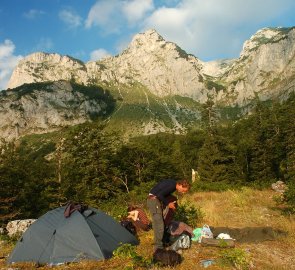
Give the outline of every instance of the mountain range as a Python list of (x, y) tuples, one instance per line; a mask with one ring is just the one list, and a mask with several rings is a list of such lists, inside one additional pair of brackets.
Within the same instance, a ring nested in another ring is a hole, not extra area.
[(65, 126), (74, 125), (98, 118), (106, 122), (108, 129), (121, 132), (128, 136), (144, 135), (162, 132), (185, 133), (187, 129), (201, 126), (201, 115), (205, 105), (211, 101), (221, 120), (238, 119), (250, 112), (254, 102), (258, 100), (263, 101), (276, 99), (284, 100), (295, 90), (295, 27), (289, 28), (262, 28), (244, 43), (239, 58), (204, 62), (193, 55), (187, 53), (174, 43), (166, 41), (154, 29), (135, 35), (132, 41), (124, 51), (113, 57), (107, 57), (100, 60), (86, 63), (72, 57), (38, 52), (29, 55), (19, 62), (10, 79), (7, 90), (0, 91), (0, 137), (11, 139), (31, 133), (46, 133)]

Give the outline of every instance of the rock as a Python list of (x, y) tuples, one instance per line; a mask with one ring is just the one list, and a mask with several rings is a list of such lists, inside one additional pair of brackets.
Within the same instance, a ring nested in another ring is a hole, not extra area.
[(18, 233), (24, 233), (31, 224), (37, 220), (35, 219), (26, 219), (24, 220), (17, 220), (11, 221), (7, 224), (6, 229), (10, 237)]
[(295, 45), (295, 27), (288, 28), (264, 28), (260, 30), (245, 42), (239, 59), (227, 59), (205, 62), (192, 55), (187, 53), (175, 44), (166, 40), (154, 30), (148, 30), (135, 36), (125, 51), (114, 57), (108, 57), (98, 61), (85, 63), (72, 57), (37, 52), (30, 55), (21, 60), (11, 76), (8, 87), (13, 88), (24, 83), (64, 80), (72, 80), (81, 84), (102, 84), (106, 83), (131, 85), (135, 83), (143, 85), (155, 95), (161, 97), (175, 95), (189, 97), (201, 103), (206, 102), (208, 95), (213, 96), (217, 102), (229, 105), (246, 105), (258, 95), (262, 101), (274, 96), (287, 96), (289, 92), (293, 90), (295, 61), (294, 57)]
[(52, 83), (31, 85), (32, 90), (26, 90), (25, 85), (18, 90), (0, 91), (0, 136), (9, 140), (28, 134), (37, 133), (45, 133), (57, 130), (58, 128), (73, 125), (80, 124), (91, 120), (92, 115), (104, 115), (109, 105), (99, 97), (95, 98), (88, 96), (82, 92), (74, 91), (70, 82), (66, 81), (56, 81)]
[(287, 188), (285, 183), (282, 181), (277, 181), (277, 182), (272, 184), (271, 187), (273, 190), (280, 193), (284, 193), (286, 189)]
[[(96, 115), (105, 116), (106, 104), (94, 101), (79, 93), (73, 93), (71, 86), (64, 82), (69, 81), (82, 85), (98, 85), (111, 91), (115, 96), (119, 95), (117, 102), (118, 106), (117, 115), (131, 114), (144, 113), (145, 119), (135, 119), (139, 125), (132, 123), (135, 128), (127, 128), (128, 132), (136, 136), (163, 132), (184, 133), (187, 128), (198, 125), (201, 117), (200, 105), (205, 103), (209, 97), (214, 101), (216, 108), (233, 107), (238, 105), (239, 117), (252, 111), (253, 101), (257, 98), (262, 101), (273, 99), (283, 100), (288, 98), (289, 94), (294, 91), (295, 79), (295, 27), (288, 28), (265, 28), (259, 31), (246, 41), (239, 58), (204, 62), (193, 55), (187, 53), (174, 43), (167, 41), (154, 30), (149, 30), (135, 35), (132, 41), (124, 51), (115, 56), (85, 63), (77, 59), (67, 56), (37, 52), (23, 58), (15, 69), (10, 79), (8, 87), (13, 89), (5, 91), (0, 91), (0, 136), (9, 140), (29, 134), (43, 133), (57, 130), (62, 127), (84, 123)], [(46, 89), (34, 89), (28, 94), (26, 87), (31, 88), (35, 85), (46, 82), (55, 85)]]

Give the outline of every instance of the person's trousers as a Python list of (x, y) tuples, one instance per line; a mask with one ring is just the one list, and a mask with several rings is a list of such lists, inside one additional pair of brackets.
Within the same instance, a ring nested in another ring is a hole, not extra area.
[(152, 199), (148, 198), (147, 201), (147, 206), (150, 212), (152, 220), (152, 226), (154, 233), (154, 245), (155, 250), (158, 249), (163, 249), (163, 244), (164, 228), (164, 224), (162, 206), (159, 200), (155, 198)]

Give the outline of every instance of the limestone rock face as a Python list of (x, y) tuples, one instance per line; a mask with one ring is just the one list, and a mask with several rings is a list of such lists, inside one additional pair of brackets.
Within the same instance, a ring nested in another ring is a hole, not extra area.
[(82, 123), (91, 119), (91, 115), (96, 114), (104, 114), (107, 106), (104, 102), (100, 102), (96, 100), (91, 99), (79, 92), (74, 91), (70, 83), (66, 81), (61, 81), (49, 84), (45, 88), (41, 89), (37, 87), (32, 89), (26, 93), (20, 93), (16, 90), (4, 91), (0, 92), (0, 129), (1, 137), (8, 139), (16, 138), (22, 135), (33, 133), (41, 133), (53, 131), (60, 127)]
[(23, 59), (14, 71), (9, 83), (9, 89), (25, 83), (64, 80), (70, 80), (83, 84), (98, 84), (107, 83), (132, 85), (138, 83), (148, 88), (150, 92), (160, 97), (178, 95), (191, 98), (203, 104), (208, 98), (208, 94), (218, 102), (229, 105), (245, 105), (258, 94), (261, 99), (266, 99), (276, 95), (284, 95), (289, 92), (294, 84), (295, 58), (295, 28), (265, 28), (259, 31), (244, 43), (243, 49), (238, 59), (203, 62), (194, 56), (188, 54), (175, 44), (164, 40), (154, 29), (135, 35), (127, 49), (115, 57), (108, 57), (96, 62), (89, 62), (85, 64), (80, 61), (67, 56), (62, 56), (55, 54), (35, 53)]
[(30, 55), (21, 60), (18, 65), (13, 72), (10, 80), (8, 84), (8, 88), (14, 88), (21, 85), (25, 83), (29, 83), (49, 81), (53, 81), (66, 80), (68, 81), (73, 80), (81, 83), (87, 76), (86, 69), (84, 63), (68, 56), (62, 56), (58, 54), (51, 54), (39, 52)]
[[(220, 78), (227, 86), (227, 97), (229, 92), (231, 93), (235, 103), (241, 105), (245, 105), (257, 95), (262, 101), (272, 97), (285, 95), (294, 90), (295, 76), (295, 28), (266, 28), (259, 31), (248, 40), (244, 44), (240, 57), (224, 75)], [(220, 98), (226, 99), (226, 94)]]
[(26, 83), (47, 81), (68, 80), (73, 80), (78, 83), (89, 84), (107, 82), (112, 82), (124, 84), (130, 84), (137, 82), (145, 86), (154, 94), (161, 97), (171, 95), (178, 95), (191, 97), (202, 102), (206, 102), (208, 90), (204, 86), (200, 72), (202, 68), (202, 62), (192, 55), (189, 55), (175, 44), (170, 42), (166, 42), (155, 30), (149, 30), (146, 32), (135, 36), (128, 48), (119, 55), (115, 57), (108, 57), (100, 61), (94, 62), (83, 63), (67, 56), (62, 56), (55, 54), (35, 53), (23, 59), (15, 69), (8, 84), (8, 88), (13, 88)]
[[(220, 107), (237, 105), (245, 111), (253, 99), (257, 97), (261, 100), (265, 100), (276, 97), (284, 100), (295, 88), (295, 27), (290, 28), (265, 28), (260, 30), (244, 43), (243, 49), (238, 59), (232, 59), (203, 62), (194, 56), (186, 53), (174, 43), (166, 41), (154, 29), (136, 35), (126, 50), (114, 57), (108, 57), (98, 61), (85, 63), (71, 57), (38, 52), (30, 55), (19, 62), (11, 77), (9, 84), (10, 90), (0, 92), (0, 137), (14, 138), (29, 133), (49, 132), (65, 125), (75, 125), (89, 120), (91, 114), (101, 113), (106, 109), (106, 104), (88, 98), (80, 93), (71, 90), (71, 84), (64, 81), (74, 82), (83, 85), (91, 85), (110, 86), (119, 98), (117, 104), (121, 104), (115, 113), (113, 119), (119, 118), (120, 113), (133, 119), (141, 117), (142, 133), (147, 134), (156, 133), (168, 129), (172, 131), (185, 132), (185, 123), (194, 124), (200, 117), (199, 105), (206, 102), (209, 96)], [(47, 89), (40, 91), (36, 89), (28, 94), (20, 95), (14, 88), (22, 85), (43, 82), (56, 82)], [(193, 99), (190, 103), (186, 98)]]
[[(149, 30), (144, 33), (136, 35), (127, 49), (117, 57), (109, 58), (104, 59), (101, 63), (105, 66), (108, 71), (113, 71), (113, 79), (121, 83), (127, 83), (138, 82), (144, 85), (154, 94), (160, 97), (171, 95), (178, 95), (191, 97), (202, 102), (206, 102), (208, 90), (204, 89), (204, 84), (201, 80), (200, 71), (202, 67), (202, 62), (192, 55), (189, 55), (175, 44), (164, 40), (155, 30)], [(109, 72), (101, 72), (105, 73), (104, 78), (112, 76)]]

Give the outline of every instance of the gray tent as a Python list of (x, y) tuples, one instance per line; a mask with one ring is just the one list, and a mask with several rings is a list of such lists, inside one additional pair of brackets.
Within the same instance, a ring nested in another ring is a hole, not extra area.
[(64, 218), (64, 211), (66, 207), (60, 207), (48, 212), (42, 216), (30, 226), (19, 241), (8, 259), (8, 263), (19, 262), (33, 262), (51, 264), (55, 265), (61, 263), (78, 261), (82, 259), (99, 260), (111, 257), (114, 250), (123, 243), (138, 244), (138, 240), (133, 235), (110, 216), (99, 210), (90, 208), (82, 213), (78, 211), (73, 212), (68, 218)]

